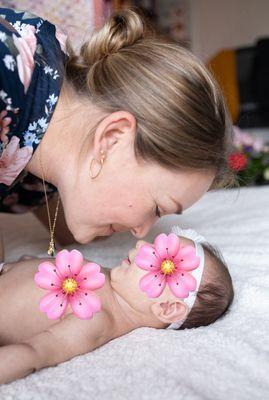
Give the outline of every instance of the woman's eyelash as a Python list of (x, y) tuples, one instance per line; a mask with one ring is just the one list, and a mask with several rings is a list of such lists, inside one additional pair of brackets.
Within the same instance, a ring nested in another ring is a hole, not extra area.
[(158, 205), (156, 205), (156, 217), (157, 215), (160, 219), (161, 215)]

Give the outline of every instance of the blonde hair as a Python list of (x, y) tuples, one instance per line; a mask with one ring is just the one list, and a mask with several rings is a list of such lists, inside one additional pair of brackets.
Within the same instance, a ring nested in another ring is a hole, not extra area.
[(137, 159), (152, 161), (172, 169), (213, 169), (216, 175), (214, 187), (224, 186), (233, 181), (233, 175), (227, 164), (231, 131), (231, 123), (221, 91), (206, 67), (189, 51), (178, 44), (157, 36), (153, 29), (139, 13), (133, 8), (113, 12), (101, 28), (93, 32), (89, 40), (82, 45), (77, 56), (68, 41), (67, 47), (70, 56), (66, 66), (66, 79), (80, 96), (85, 96), (96, 106), (107, 114), (121, 110), (129, 111), (136, 118), (137, 128), (134, 146)]

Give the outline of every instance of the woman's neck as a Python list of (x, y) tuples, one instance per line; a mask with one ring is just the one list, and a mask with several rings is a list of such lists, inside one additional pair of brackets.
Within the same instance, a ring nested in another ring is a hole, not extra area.
[(25, 169), (34, 175), (40, 178), (44, 175), (44, 179), (57, 187), (64, 176), (78, 160), (81, 148), (81, 144), (88, 130), (88, 119), (90, 104), (87, 108), (87, 112), (85, 112), (86, 105), (81, 102), (67, 83), (63, 83), (58, 101), (55, 109), (47, 129), (41, 141)]

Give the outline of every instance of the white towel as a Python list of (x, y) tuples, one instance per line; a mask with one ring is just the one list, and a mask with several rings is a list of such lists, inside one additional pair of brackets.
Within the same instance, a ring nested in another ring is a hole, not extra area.
[[(228, 314), (210, 326), (181, 331), (141, 328), (114, 340), (86, 355), (79, 356), (56, 367), (44, 369), (23, 379), (0, 387), (0, 400), (33, 400), (37, 399), (70, 400), (76, 399), (83, 400), (154, 400), (196, 400), (201, 399), (224, 400), (256, 400), (268, 398), (269, 388), (269, 204), (269, 187), (214, 192), (209, 193), (195, 205), (180, 216), (173, 215), (161, 218), (145, 239), (151, 240), (160, 232), (169, 232), (172, 225), (195, 229), (221, 250), (227, 262), (233, 279), (235, 290), (234, 302)], [(39, 226), (34, 218), (30, 219), (22, 215), (16, 217), (12, 216), (0, 216), (0, 225), (6, 224), (9, 235), (4, 239), (8, 246), (6, 253), (12, 259), (24, 253), (31, 254), (46, 251), (48, 234)], [(119, 233), (106, 240), (97, 241), (89, 245), (77, 246), (88, 258), (109, 267), (116, 265), (135, 243), (136, 239), (129, 234)]]

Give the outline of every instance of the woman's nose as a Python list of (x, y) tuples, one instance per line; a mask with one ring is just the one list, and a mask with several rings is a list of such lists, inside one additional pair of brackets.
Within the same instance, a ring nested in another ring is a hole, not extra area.
[(139, 239), (143, 238), (149, 231), (151, 227), (154, 224), (150, 223), (152, 224), (146, 224), (142, 226), (136, 228), (132, 228), (131, 231), (132, 234)]
[(132, 234), (139, 239), (143, 238), (149, 231), (150, 229), (159, 218), (156, 216), (152, 216), (154, 217), (145, 217), (144, 222), (144, 223), (139, 226), (135, 228), (132, 228), (131, 231)]

